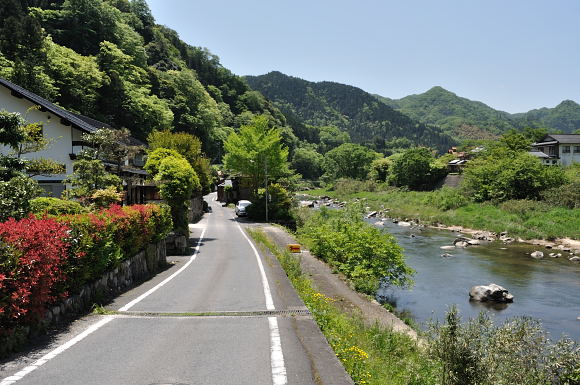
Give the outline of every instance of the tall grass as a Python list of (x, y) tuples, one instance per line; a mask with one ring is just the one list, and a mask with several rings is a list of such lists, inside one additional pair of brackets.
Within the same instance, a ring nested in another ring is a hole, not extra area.
[(385, 191), (374, 192), (360, 191), (355, 193), (345, 194), (339, 192), (321, 189), (308, 191), (313, 196), (325, 195), (342, 200), (364, 199), (366, 205), (373, 210), (387, 210), (390, 217), (417, 219), (426, 224), (439, 224), (462, 226), (467, 228), (497, 232), (508, 231), (510, 235), (527, 239), (549, 239), (569, 237), (575, 239), (580, 239), (580, 208), (573, 209), (549, 205), (540, 201), (521, 200), (509, 201), (500, 204), (488, 203), (469, 203), (468, 199), (452, 188), (445, 188), (437, 191), (425, 192), (404, 191), (396, 189)]

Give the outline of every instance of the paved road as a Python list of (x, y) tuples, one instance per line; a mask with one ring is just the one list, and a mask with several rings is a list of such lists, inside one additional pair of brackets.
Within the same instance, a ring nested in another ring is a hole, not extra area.
[(197, 248), (193, 255), (171, 258), (175, 265), (153, 279), (119, 297), (108, 309), (120, 312), (112, 315), (86, 317), (74, 323), (69, 330), (57, 336), (39, 349), (2, 365), (0, 372), (0, 385), (17, 384), (230, 384), (346, 384), (351, 383), (276, 261), (270, 257), (261, 255), (247, 238), (240, 222), (233, 217), (233, 210), (221, 207), (213, 193), (206, 198), (213, 210), (199, 223), (192, 226), (192, 236)]

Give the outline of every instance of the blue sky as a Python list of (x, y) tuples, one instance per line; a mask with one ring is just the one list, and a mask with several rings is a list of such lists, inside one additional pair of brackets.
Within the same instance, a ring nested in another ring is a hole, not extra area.
[(433, 86), (439, 85), (462, 96), (483, 102), (495, 108), (510, 112), (523, 112), (534, 108), (553, 107), (565, 99), (580, 100), (580, 1), (576, 0), (351, 0), (268, 0), (194, 0), (147, 0), (157, 21), (177, 31), (183, 40), (192, 45), (206, 47), (220, 58), (223, 65), (239, 75), (259, 75), (275, 70), (311, 81), (327, 80), (353, 85), (370, 92), (393, 98), (424, 92)]

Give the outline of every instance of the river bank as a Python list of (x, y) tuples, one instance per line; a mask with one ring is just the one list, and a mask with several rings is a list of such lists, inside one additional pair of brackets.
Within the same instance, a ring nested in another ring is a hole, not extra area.
[(380, 212), (383, 216), (403, 221), (411, 221), (430, 227), (454, 231), (458, 230), (469, 234), (486, 231), (498, 234), (506, 233), (517, 241), (543, 246), (560, 245), (580, 250), (580, 209), (571, 209), (549, 206), (541, 202), (529, 201), (509, 201), (496, 205), (489, 203), (471, 203), (459, 202), (459, 198), (449, 191), (415, 192), (396, 190), (388, 191), (344, 193), (322, 189), (301, 192), (310, 199), (317, 200), (322, 205), (338, 204), (343, 206), (346, 202), (357, 201), (362, 203), (369, 212), (374, 211)]

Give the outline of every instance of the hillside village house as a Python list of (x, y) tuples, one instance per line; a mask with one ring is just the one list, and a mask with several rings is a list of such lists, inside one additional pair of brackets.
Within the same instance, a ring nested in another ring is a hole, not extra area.
[(539, 142), (532, 144), (532, 154), (539, 157), (541, 159), (543, 164), (553, 165), (558, 164), (565, 166), (571, 165), (573, 163), (580, 163), (580, 134), (548, 134)]
[[(59, 197), (66, 187), (62, 182), (68, 174), (73, 173), (73, 163), (80, 151), (87, 146), (82, 140), (82, 134), (91, 133), (100, 128), (112, 128), (106, 124), (65, 110), (37, 95), (15, 84), (0, 78), (0, 108), (9, 112), (19, 112), (29, 123), (41, 123), (44, 137), (50, 139), (51, 143), (46, 149), (24, 155), (29, 159), (45, 158), (53, 160), (64, 166), (66, 173), (55, 175), (34, 177), (45, 191), (48, 196)], [(154, 199), (156, 189), (145, 183), (146, 172), (142, 170), (143, 162), (142, 155), (138, 155), (122, 167), (122, 171), (126, 193), (125, 202), (130, 203), (141, 203), (148, 199)], [(0, 145), (0, 153), (8, 153), (11, 149)], [(133, 138), (131, 145), (144, 145)]]

